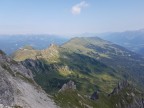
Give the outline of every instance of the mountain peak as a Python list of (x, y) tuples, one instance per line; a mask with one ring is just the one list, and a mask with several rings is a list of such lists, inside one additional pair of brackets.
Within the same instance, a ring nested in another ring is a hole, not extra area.
[(50, 44), (49, 48), (58, 48), (58, 45), (51, 43), (53, 44)]
[(53, 53), (57, 53), (58, 52), (58, 48), (59, 46), (55, 44), (50, 44), (50, 45), (47, 49), (43, 49), (42, 52), (45, 52), (45, 54)]

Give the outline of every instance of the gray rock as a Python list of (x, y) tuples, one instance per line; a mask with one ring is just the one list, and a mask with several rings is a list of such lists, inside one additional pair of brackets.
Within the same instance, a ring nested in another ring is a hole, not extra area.
[[(118, 108), (144, 108), (144, 98), (143, 100), (142, 95), (139, 91), (139, 95), (137, 94), (135, 94), (135, 90), (136, 90), (133, 86), (128, 83), (128, 81), (124, 81), (120, 83), (118, 83), (117, 88), (116, 86), (113, 90), (108, 96), (115, 96), (115, 95), (123, 97), (123, 99), (120, 99), (119, 102), (116, 103), (115, 107)], [(123, 90), (128, 90), (124, 92), (123, 91)]]
[(116, 94), (117, 94), (122, 90), (128, 86), (129, 86), (129, 84), (127, 80), (125, 81), (120, 82), (122, 83), (119, 82), (117, 86), (117, 87), (114, 88), (112, 92), (107, 96), (110, 96)]
[(73, 81), (70, 80), (68, 83), (64, 84), (60, 90), (58, 91), (60, 92), (68, 90), (76, 90), (76, 86)]
[(7, 105), (12, 105), (12, 104), (14, 101), (14, 91), (12, 86), (10, 82), (4, 73), (6, 71), (1, 68), (3, 67), (0, 67), (0, 104)]

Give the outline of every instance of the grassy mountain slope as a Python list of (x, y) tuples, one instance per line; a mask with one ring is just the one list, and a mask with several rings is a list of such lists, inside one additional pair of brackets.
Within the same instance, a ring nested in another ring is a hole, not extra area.
[[(143, 86), (143, 75), (144, 65), (143, 58), (142, 58), (138, 55), (124, 48), (109, 42), (96, 37), (91, 37), (93, 38), (75, 38), (66, 43), (60, 47), (53, 45), (51, 45), (48, 49), (44, 50), (32, 50), (34, 49), (20, 50), (14, 54), (14, 58), (15, 60), (19, 60), (21, 61), (27, 59), (42, 60), (45, 64), (49, 65), (53, 65), (56, 67), (56, 71), (63, 76), (70, 74), (75, 74), (76, 76), (76, 73), (80, 74), (84, 74), (88, 73), (96, 77), (109, 80), (109, 79), (113, 79), (112, 82), (115, 78), (113, 77), (118, 77), (118, 79), (128, 79), (131, 81)], [(93, 72), (99, 69), (101, 67), (99, 66), (95, 66), (95, 63), (92, 63), (92, 61), (97, 61), (103, 64), (101, 65), (102, 69), (104, 66), (102, 65), (104, 65), (111, 69), (113, 71), (108, 71), (98, 70), (101, 72), (97, 72), (97, 75), (93, 75)], [(98, 73), (106, 73), (104, 74), (98, 77)], [(33, 55), (32, 56), (32, 57), (29, 56)], [(87, 63), (86, 65), (84, 64)]]
[(101, 39), (96, 37), (91, 37), (89, 38), (75, 38), (71, 40), (62, 46), (63, 47), (74, 52), (76, 52), (80, 54), (84, 54), (85, 55), (93, 58), (99, 61), (100, 61), (110, 67), (116, 70), (117, 72), (117, 74), (122, 75), (122, 77), (130, 80), (139, 84), (143, 85), (143, 79), (144, 61), (142, 57), (141, 56), (134, 53), (124, 48), (112, 43)]
[[(115, 106), (120, 100), (114, 101), (116, 95), (110, 97), (106, 96), (110, 93), (120, 80), (128, 79), (132, 83), (138, 87), (144, 87), (143, 83), (143, 75), (144, 65), (143, 58), (136, 54), (124, 48), (99, 38), (94, 37), (92, 38), (75, 38), (64, 44), (60, 47), (52, 44), (50, 47), (44, 50), (33, 50), (35, 49), (18, 50), (13, 56), (14, 60), (21, 61), (24, 66), (29, 69), (32, 70), (35, 80), (46, 92), (54, 94), (56, 102), (58, 102), (62, 108), (72, 108), (76, 107), (81, 108), (88, 106), (87, 105), (92, 106), (95, 108), (115, 108)], [(57, 93), (64, 83), (68, 82), (69, 80), (73, 80), (77, 86), (77, 91), (73, 92), (70, 91), (62, 93)], [(96, 90), (100, 91), (100, 97), (98, 101), (93, 101), (88, 98)], [(126, 89), (120, 96), (124, 97), (126, 92), (130, 91)], [(77, 101), (80, 100), (81, 102)], [(120, 108), (122, 107), (117, 107)]]
[[(49, 92), (57, 90), (66, 82), (71, 79), (75, 81), (77, 83), (78, 87), (79, 90), (85, 93), (91, 93), (95, 90), (98, 89), (104, 92), (110, 92), (113, 88), (120, 78), (120, 77), (115, 74), (115, 70), (96, 60), (90, 57), (80, 54), (74, 52), (68, 51), (64, 48), (55, 46), (56, 45), (52, 45), (52, 46), (45, 50), (40, 51), (38, 52), (39, 56), (35, 55), (35, 52), (32, 57), (24, 61), (23, 63), (26, 67), (31, 69), (34, 73), (35, 75), (35, 79), (45, 90)], [(21, 50), (16, 53), (15, 52), (16, 61), (18, 58), (20, 53), (20, 59), (21, 61), (22, 54), (24, 54), (23, 57), (26, 53), (21, 53)]]

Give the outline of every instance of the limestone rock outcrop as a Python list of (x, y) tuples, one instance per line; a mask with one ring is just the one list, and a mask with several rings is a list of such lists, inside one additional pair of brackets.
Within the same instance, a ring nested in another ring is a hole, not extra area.
[(76, 90), (76, 86), (73, 81), (70, 80), (67, 84), (66, 82), (59, 91), (60, 92), (62, 92), (68, 90)]

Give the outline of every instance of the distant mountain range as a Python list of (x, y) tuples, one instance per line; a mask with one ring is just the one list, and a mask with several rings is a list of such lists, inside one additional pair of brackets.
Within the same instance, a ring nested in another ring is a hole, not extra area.
[(54, 43), (60, 45), (68, 40), (68, 38), (60, 36), (54, 35), (0, 35), (0, 49), (4, 51), (5, 53), (10, 54), (11, 54), (15, 51), (24, 46), (30, 45), (31, 46), (34, 48), (38, 49), (42, 49), (46, 48), (52, 43)]
[[(36, 49), (44, 49), (48, 47), (51, 43), (56, 43), (54, 44), (60, 45), (69, 40), (70, 38), (70, 37), (54, 35), (0, 35), (0, 49), (1, 49), (8, 54), (11, 54), (16, 50), (25, 46), (29, 45)], [(142, 30), (129, 31), (121, 32), (117, 32), (99, 33), (100, 34), (92, 33), (85, 33), (77, 35), (73, 35), (73, 36), (84, 37), (93, 37), (97, 36), (105, 40), (110, 41), (114, 43), (124, 47), (127, 48), (127, 49), (142, 55), (144, 54), (144, 29), (140, 29)]]
[(98, 35), (100, 38), (110, 41), (114, 43), (122, 46), (128, 49), (144, 56), (144, 29), (142, 29), (140, 30), (133, 31), (117, 32), (112, 33), (98, 34)]

